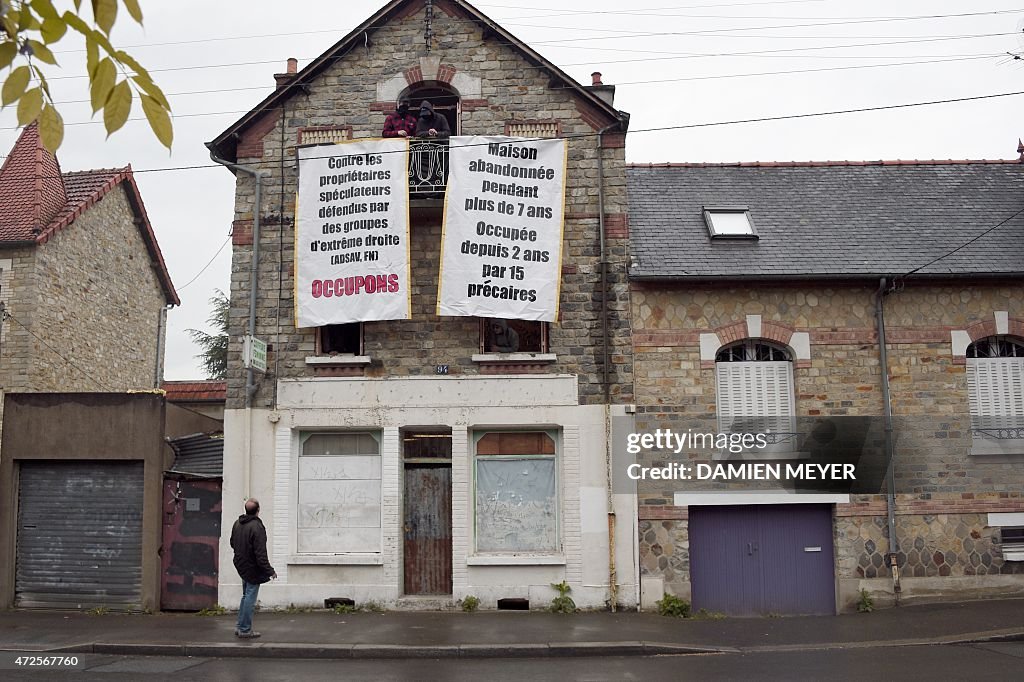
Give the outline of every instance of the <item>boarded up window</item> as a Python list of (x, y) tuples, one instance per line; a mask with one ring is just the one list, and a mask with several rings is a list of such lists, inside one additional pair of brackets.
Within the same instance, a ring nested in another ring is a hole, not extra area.
[(312, 433), (304, 437), (298, 465), (298, 502), (297, 553), (376, 553), (381, 551), (381, 466), (378, 435), (373, 433), (350, 433)]
[(559, 552), (558, 525), (557, 464), (554, 437), (546, 432), (504, 432), (483, 434), (477, 441), (475, 464), (476, 501), (476, 549), (480, 552), (516, 553), (523, 552)]

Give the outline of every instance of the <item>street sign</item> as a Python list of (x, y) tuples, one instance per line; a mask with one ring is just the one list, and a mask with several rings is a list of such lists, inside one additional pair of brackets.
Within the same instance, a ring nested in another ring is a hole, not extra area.
[(243, 336), (243, 364), (245, 368), (251, 368), (261, 372), (266, 372), (267, 368), (267, 343), (252, 336)]

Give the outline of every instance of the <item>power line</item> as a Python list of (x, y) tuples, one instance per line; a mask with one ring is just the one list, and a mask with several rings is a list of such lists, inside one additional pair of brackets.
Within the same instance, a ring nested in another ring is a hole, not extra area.
[[(655, 132), (662, 132), (733, 125), (805, 119), (809, 118), (900, 109), (994, 99), (998, 98), (1024, 95), (1024, 91), (1009, 92), (929, 101), (825, 111), (731, 120), (696, 123), (628, 130), (627, 135)], [(211, 163), (186, 166), (140, 169), (133, 169), (134, 174), (220, 168), (220, 164)], [(559, 139), (583, 139), (596, 137), (598, 133), (563, 134)], [(331, 154), (326, 156), (313, 158), (337, 158), (347, 154)], [(520, 141), (525, 142), (534, 140), (530, 138)], [(380, 152), (383, 153), (405, 153), (404, 152)], [(57, 176), (39, 176), (40, 178)]]
[(958, 247), (909, 272), (902, 276), (903, 279), (907, 278), (916, 273), (942, 260), (951, 256), (990, 233), (1006, 224), (1016, 217), (1024, 213), (1024, 208), (1022, 208), (999, 223), (987, 229)]
[(44, 340), (23, 323), (11, 314), (1, 302), (0, 304), (0, 312), (3, 320), (12, 320), (52, 352), (59, 357), (66, 363), (77, 370), (105, 391), (111, 392), (114, 390), (77, 365)]
[[(889, 68), (902, 66), (923, 65), (998, 58), (1004, 55), (987, 55), (916, 61), (834, 67), (823, 67), (815, 69), (797, 69), (791, 70), (758, 72), (739, 74), (726, 74), (706, 76), (695, 76), (639, 81), (629, 81), (616, 84), (622, 86), (724, 79), (785, 75), (866, 69)], [(212, 116), (248, 114), (249, 109), (213, 112), (197, 112), (186, 114), (175, 114), (174, 119)], [(91, 120), (85, 121), (65, 122), (64, 126), (99, 125), (103, 121)], [(145, 117), (134, 117), (126, 120), (130, 122), (145, 121)], [(10, 126), (0, 130), (17, 130), (20, 126)], [(281, 107), (270, 107), (264, 111), (279, 111)]]
[(229, 234), (228, 236), (218, 249), (211, 259), (206, 264), (194, 277), (185, 284), (176, 288), (179, 293), (197, 280), (213, 263), (230, 240), (232, 236)]

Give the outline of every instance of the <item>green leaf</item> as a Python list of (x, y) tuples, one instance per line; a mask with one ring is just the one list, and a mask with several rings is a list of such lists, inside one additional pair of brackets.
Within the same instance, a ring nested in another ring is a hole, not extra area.
[(65, 34), (67, 30), (67, 24), (58, 18), (52, 17), (47, 17), (43, 22), (41, 28), (41, 36), (46, 44), (51, 44), (60, 40)]
[(57, 62), (52, 52), (41, 42), (35, 40), (29, 39), (27, 43), (34, 57), (45, 63), (53, 65), (57, 65)]
[(91, 30), (86, 36), (86, 58), (87, 74), (91, 79), (95, 72), (99, 62), (99, 51), (97, 43), (92, 36)]
[(81, 7), (81, 1), (83, 0), (73, 0), (75, 6), (76, 12), (80, 11)]
[(28, 85), (30, 77), (30, 69), (26, 66), (20, 66), (12, 71), (5, 81), (0, 92), (0, 103), (5, 107), (20, 98), (25, 91)]
[(94, 114), (105, 106), (116, 81), (117, 72), (114, 63), (108, 58), (104, 58), (97, 66), (95, 72), (90, 79), (90, 95), (93, 112)]
[(18, 103), (17, 112), (18, 125), (23, 126), (27, 125), (36, 119), (40, 114), (43, 104), (43, 99), (41, 87), (37, 87), (29, 90), (21, 97)]
[(132, 97), (131, 89), (127, 81), (120, 81), (112, 90), (104, 107), (104, 123), (108, 136), (122, 127), (127, 120), (131, 109)]
[(17, 12), (18, 22), (17, 24), (19, 32), (30, 30), (35, 17), (30, 7), (24, 6)]
[(45, 19), (59, 19), (59, 14), (54, 7), (51, 0), (31, 0), (31, 6), (39, 16)]
[(47, 103), (43, 108), (39, 118), (39, 132), (42, 143), (51, 153), (55, 153), (61, 144), (64, 136), (64, 123), (59, 113), (51, 104)]
[(40, 86), (46, 98), (52, 101), (52, 98), (44, 72), (37, 66), (33, 65), (32, 68), (33, 72), (40, 83)]
[(173, 139), (173, 127), (167, 111), (156, 99), (146, 94), (142, 94), (140, 98), (144, 112), (151, 128), (159, 141), (170, 150)]
[(0, 44), (0, 68), (5, 68), (11, 64), (17, 55), (17, 45), (12, 41), (5, 41)]
[(147, 70), (138, 63), (133, 57), (123, 50), (118, 50), (113, 53), (113, 55), (116, 59), (133, 70), (137, 74), (151, 80), (151, 78)]
[(169, 111), (171, 110), (170, 104), (160, 87), (155, 84), (148, 76), (134, 76), (133, 79), (138, 87), (144, 92), (154, 98), (161, 106)]
[(143, 22), (143, 16), (141, 8), (137, 0), (123, 0), (124, 6), (135, 21), (141, 25)]
[(105, 34), (109, 36), (110, 32), (116, 21), (117, 11), (118, 7), (117, 0), (92, 0), (94, 17), (97, 25)]
[(80, 33), (87, 36), (92, 30), (79, 16), (69, 11), (65, 11), (61, 18), (69, 27), (74, 29)]

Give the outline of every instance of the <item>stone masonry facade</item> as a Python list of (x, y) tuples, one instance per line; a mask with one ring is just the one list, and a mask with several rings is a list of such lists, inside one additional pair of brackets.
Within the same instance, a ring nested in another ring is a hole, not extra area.
[[(972, 456), (966, 371), (962, 354), (956, 356), (951, 338), (955, 331), (969, 330), (974, 341), (995, 332), (993, 317), (999, 311), (1006, 313), (1013, 333), (1024, 318), (1024, 288), (1018, 283), (953, 282), (910, 282), (884, 300), (892, 405), (899, 435), (895, 445), (896, 529), (903, 578), (926, 578), (1024, 575), (1024, 562), (1003, 561), (1000, 528), (988, 526), (988, 512), (1024, 512), (1024, 455)], [(701, 357), (700, 334), (716, 333), (723, 343), (748, 337), (747, 315), (760, 316), (761, 337), (783, 345), (798, 332), (809, 335), (810, 358), (793, 362), (796, 416), (879, 416), (883, 413), (874, 301), (877, 284), (851, 282), (816, 285), (808, 283), (751, 287), (697, 284), (671, 286), (633, 283), (633, 306), (637, 426), (649, 428), (712, 419), (716, 408), (715, 362)], [(672, 496), (679, 486), (662, 482), (641, 486), (639, 525), (641, 574), (663, 578), (669, 592), (688, 592), (690, 579), (685, 507), (674, 507)], [(885, 496), (853, 495), (849, 505), (837, 505), (833, 519), (837, 578), (867, 580), (891, 576), (883, 561), (888, 545)]]
[(124, 189), (116, 186), (72, 223), (38, 246), (1, 252), (0, 259), (11, 259), (10, 275), (5, 270), (0, 286), (7, 309), (17, 320), (3, 321), (0, 381), (5, 392), (29, 391), (36, 392), (117, 391), (157, 388), (159, 354), (160, 312), (166, 301)]
[[(436, 80), (451, 84), (461, 98), (460, 135), (502, 135), (512, 121), (557, 121), (562, 135), (569, 139), (560, 317), (549, 328), (549, 350), (558, 360), (531, 368), (532, 372), (578, 375), (580, 404), (604, 403), (600, 276), (598, 154), (602, 155), (608, 286), (609, 383), (612, 402), (632, 403), (632, 349), (629, 337), (629, 308), (626, 278), (627, 236), (623, 135), (605, 135), (599, 151), (597, 130), (615, 121), (566, 87), (552, 87), (549, 73), (473, 21), (452, 4), (436, 2), (432, 19), (433, 45), (428, 56), (424, 46), (424, 7), (413, 2), (407, 12), (373, 29), (370, 44), (342, 55), (281, 110), (268, 111), (244, 132), (238, 147), (238, 162), (265, 173), (262, 207), (253, 207), (255, 183), (249, 174), (237, 173), (230, 323), (232, 344), (229, 349), (228, 410), (243, 406), (245, 375), (240, 359), (240, 339), (248, 323), (253, 214), (260, 210), (261, 227), (256, 334), (269, 343), (268, 370), (252, 403), (259, 408), (275, 405), (277, 380), (315, 376), (305, 359), (315, 354), (316, 330), (294, 327), (294, 200), (297, 177), (296, 147), (301, 129), (334, 127), (350, 130), (352, 139), (377, 137), (395, 100), (381, 101), (378, 93), (392, 91), (397, 78), (407, 90)], [(435, 365), (448, 365), (450, 375), (474, 375), (487, 371), (470, 358), (479, 352), (479, 319), (439, 317), (435, 313), (440, 256), (441, 202), (411, 210), (412, 320), (364, 323), (364, 353), (373, 359), (365, 376), (413, 376), (433, 373)]]

